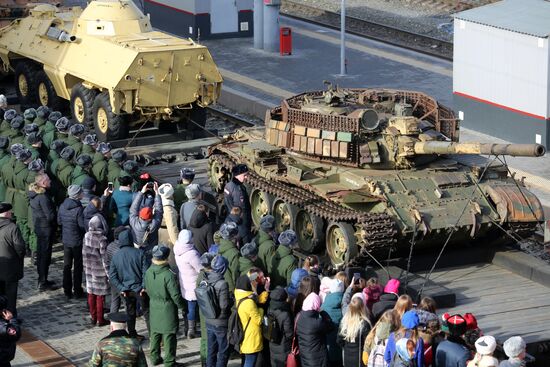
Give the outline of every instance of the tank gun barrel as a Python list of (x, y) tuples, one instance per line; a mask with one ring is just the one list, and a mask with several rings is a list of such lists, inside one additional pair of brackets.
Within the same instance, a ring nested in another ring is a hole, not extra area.
[(503, 144), (481, 143), (463, 143), (449, 142), (431, 141), (429, 142), (418, 142), (414, 144), (414, 152), (417, 154), (473, 154), (496, 155), (524, 156), (535, 157), (539, 157), (545, 155), (546, 149), (543, 145), (537, 144)]

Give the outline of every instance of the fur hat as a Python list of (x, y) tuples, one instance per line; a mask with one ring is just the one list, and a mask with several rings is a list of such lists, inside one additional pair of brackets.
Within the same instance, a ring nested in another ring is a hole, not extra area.
[(16, 157), (18, 152), (23, 149), (24, 149), (24, 146), (22, 144), (18, 143), (14, 144), (12, 144), (10, 148), (10, 154)]
[(523, 338), (519, 336), (514, 336), (509, 338), (504, 342), (503, 347), (505, 354), (510, 358), (514, 358), (518, 356), (523, 352), (524, 352), (526, 348), (526, 344)]
[(48, 106), (39, 106), (36, 111), (37, 117), (43, 118), (47, 118), (49, 116), (50, 112), (50, 110)]
[(34, 123), (30, 123), (30, 124), (25, 125), (22, 130), (25, 135), (30, 135), (28, 134), (34, 133), (39, 131), (39, 129), (38, 125)]
[(55, 125), (58, 120), (63, 117), (61, 113), (62, 112), (56, 111), (52, 111), (54, 112), (50, 112), (50, 113), (48, 116), (48, 121), (49, 121)]
[(28, 169), (29, 171), (38, 172), (43, 170), (44, 168), (44, 164), (40, 158), (37, 158), (29, 163), (28, 165)]
[(137, 172), (139, 168), (139, 166), (137, 162), (133, 160), (128, 160), (123, 163), (123, 170), (130, 174), (133, 174)]
[(82, 193), (82, 189), (80, 185), (70, 185), (67, 190), (68, 197), (72, 199), (77, 199), (80, 194)]
[(211, 263), (213, 259), (216, 255), (213, 254), (209, 252), (206, 252), (201, 255), (200, 260), (201, 265), (206, 268), (210, 268), (211, 267)]
[(24, 126), (24, 119), (20, 116), (15, 116), (10, 122), (10, 127), (14, 130), (21, 130)]
[(212, 259), (211, 263), (211, 267), (214, 272), (218, 273), (223, 275), (226, 271), (228, 266), (228, 260), (224, 257), (221, 255), (217, 255)]
[(110, 143), (105, 142), (101, 142), (97, 145), (96, 150), (96, 151), (102, 154), (105, 154), (111, 151), (112, 149), (112, 147)]
[(12, 109), (11, 109), (4, 111), (4, 117), (3, 115), (4, 120), (8, 121), (8, 122), (10, 121), (17, 116), (17, 114), (16, 110)]
[(485, 335), (476, 340), (475, 344), (476, 352), (482, 355), (491, 355), (494, 351), (496, 347), (496, 341), (494, 337), (489, 335)]
[(27, 144), (33, 145), (38, 143), (42, 141), (42, 139), (40, 134), (37, 130), (37, 132), (31, 132), (31, 133), (27, 135), (26, 140), (29, 143)]
[(90, 145), (90, 146), (98, 144), (98, 139), (96, 134), (87, 134), (84, 138), (82, 142), (84, 143), (82, 144)]
[(61, 117), (55, 122), (55, 126), (58, 131), (59, 132), (63, 133), (67, 133), (70, 127), (71, 127), (71, 123), (69, 119), (66, 117)]
[(279, 235), (278, 240), (279, 244), (288, 247), (296, 243), (297, 241), (297, 237), (296, 233), (292, 230), (288, 229), (290, 230), (286, 230)]
[(195, 170), (191, 168), (182, 168), (180, 171), (180, 178), (188, 181), (192, 181), (194, 179), (195, 175)]
[(247, 165), (243, 164), (238, 164), (234, 166), (232, 170), (232, 173), (234, 177), (239, 175), (245, 173), (249, 172)]
[(238, 227), (236, 223), (232, 222), (228, 222), (223, 224), (222, 224), (219, 230), (221, 235), (223, 239), (230, 240), (234, 238), (238, 233)]
[(275, 220), (274, 216), (270, 215), (264, 215), (260, 220), (260, 229), (266, 232), (272, 231), (275, 227)]
[(69, 134), (76, 137), (80, 137), (85, 131), (85, 126), (79, 123), (77, 123), (70, 126), (69, 130)]
[(37, 111), (33, 108), (29, 108), (25, 110), (23, 114), (24, 119), (30, 120), (34, 120), (35, 119), (37, 115)]
[(86, 168), (91, 166), (92, 164), (92, 159), (89, 155), (85, 154), (80, 154), (82, 155), (78, 156), (75, 163), (79, 166), (83, 168)]
[(152, 254), (153, 259), (162, 261), (167, 259), (170, 253), (170, 248), (162, 244), (153, 247)]
[(258, 248), (254, 240), (242, 246), (240, 250), (241, 256), (248, 258), (252, 258), (258, 255)]
[(127, 153), (123, 150), (120, 149), (115, 151), (112, 154), (112, 159), (119, 164), (127, 160)]
[(198, 197), (201, 191), (200, 186), (197, 184), (189, 184), (185, 189), (185, 193), (188, 199), (192, 200)]
[(32, 152), (31, 154), (30, 150), (23, 148), (23, 149), (17, 152), (16, 155), (16, 159), (19, 161), (24, 162), (28, 160), (32, 157)]
[(52, 150), (53, 150), (59, 154), (67, 145), (63, 140), (55, 140), (51, 143), (50, 148)]
[(75, 151), (71, 146), (67, 146), (63, 148), (60, 154), (60, 157), (68, 161), (73, 159), (75, 155)]

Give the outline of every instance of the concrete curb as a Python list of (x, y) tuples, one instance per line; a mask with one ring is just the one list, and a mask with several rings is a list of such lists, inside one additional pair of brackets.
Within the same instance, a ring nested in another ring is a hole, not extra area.
[(218, 103), (228, 108), (260, 119), (265, 120), (266, 110), (273, 108), (275, 105), (243, 92), (238, 91), (230, 87), (224, 86), (220, 97)]
[(547, 287), (550, 287), (550, 265), (543, 261), (520, 251), (514, 250), (509, 250), (505, 251), (496, 251), (491, 261), (494, 264), (511, 271), (514, 273)]

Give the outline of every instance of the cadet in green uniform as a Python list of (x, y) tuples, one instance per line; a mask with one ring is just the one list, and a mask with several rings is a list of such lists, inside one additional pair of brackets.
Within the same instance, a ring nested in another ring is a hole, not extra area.
[(62, 116), (61, 112), (55, 111), (49, 114), (46, 122), (43, 129), (43, 142), (46, 147), (50, 147), (54, 140), (56, 140), (57, 133), (57, 129), (55, 124)]
[(28, 225), (28, 211), (29, 201), (27, 193), (28, 186), (27, 181), (29, 173), (27, 166), (32, 161), (31, 152), (27, 149), (22, 149), (16, 154), (17, 161), (15, 165), (13, 174), (14, 174), (13, 182), (15, 190), (13, 204), (13, 213), (16, 218), (16, 222), (28, 249), (30, 249), (29, 246), (30, 233)]
[(51, 193), (52, 191), (57, 207), (63, 202), (66, 197), (64, 188), (61, 183), (57, 175), (57, 169), (60, 159), (61, 159), (60, 154), (62, 150), (66, 147), (66, 143), (61, 140), (54, 140), (50, 147), (48, 157), (48, 161), (46, 166), (48, 174), (51, 180)]
[[(140, 189), (140, 184), (136, 179), (139, 170), (139, 166), (137, 162), (133, 160), (128, 160), (123, 163), (122, 168), (120, 172), (119, 177), (129, 176), (133, 179), (131, 187), (133, 192), (138, 192)], [(119, 182), (118, 178), (116, 181)]]
[(118, 178), (122, 170), (121, 166), (127, 159), (127, 155), (125, 151), (121, 150), (117, 150), (112, 153), (112, 158), (108, 162), (108, 181), (114, 183), (115, 190), (120, 187), (120, 183), (118, 182)]
[(57, 130), (56, 134), (55, 139), (62, 140), (69, 145), (70, 145), (69, 140), (69, 128), (71, 127), (71, 123), (69, 119), (66, 117), (61, 117), (55, 122), (55, 126)]
[(111, 325), (111, 333), (99, 341), (95, 349), (89, 362), (89, 367), (98, 367), (102, 366), (117, 367), (144, 367), (148, 365), (143, 351), (137, 338), (131, 338), (126, 329), (127, 313), (117, 312), (108, 314)]
[(85, 129), (84, 125), (80, 124), (76, 123), (78, 124), (73, 124), (69, 129), (69, 134), (67, 142), (67, 144), (73, 148), (77, 157), (82, 153), (83, 143), (82, 145), (81, 139), (84, 133), (85, 133)]
[(90, 173), (92, 165), (92, 160), (90, 156), (85, 154), (82, 154), (75, 159), (76, 166), (72, 174), (71, 181), (71, 185), (75, 185), (82, 186), (82, 184), (86, 179), (88, 177), (92, 178)]
[(247, 275), (248, 271), (253, 268), (258, 268), (257, 260), (258, 250), (256, 243), (253, 241), (249, 242), (251, 243), (247, 243), (241, 247), (240, 252), (239, 265), (238, 276)]
[(26, 137), (27, 147), (31, 152), (33, 160), (39, 158), (44, 162), (47, 157), (47, 150), (44, 149), (42, 141), (40, 137), (40, 132), (32, 132)]
[(0, 124), (0, 135), (4, 135), (11, 129), (11, 125), (10, 124), (12, 119), (16, 116), (17, 116), (17, 112), (13, 109), (12, 109), (5, 111), (3, 116), (3, 120)]
[(16, 158), (19, 151), (23, 150), (24, 146), (21, 144), (13, 144), (10, 148), (10, 157), (7, 163), (1, 167), (1, 177), (0, 177), (6, 188), (5, 202), (13, 205), (15, 190), (13, 181), (14, 177), (14, 169), (17, 162)]
[(108, 164), (107, 160), (111, 157), (111, 146), (109, 143), (101, 142), (96, 146), (96, 151), (93, 156), (92, 163), (92, 174), (96, 180), (98, 184), (98, 191), (101, 192), (107, 187), (108, 179)]
[(235, 241), (238, 234), (238, 226), (233, 222), (232, 222), (222, 224), (219, 231), (222, 238), (219, 242), (219, 247), (218, 254), (222, 256), (228, 260), (228, 268), (224, 275), (224, 278), (228, 284), (230, 295), (235, 291), (235, 282), (239, 275), (238, 273), (239, 267), (239, 260), (240, 254), (234, 241)]
[(296, 246), (297, 240), (296, 233), (292, 230), (286, 230), (280, 234), (278, 240), (279, 244), (273, 258), (272, 267), (272, 274), (270, 274), (271, 282), (272, 285), (285, 287), (290, 284), (292, 272), (298, 267), (297, 259), (292, 252), (292, 247)]
[(39, 131), (43, 136), (45, 127), (50, 111), (50, 109), (46, 106), (40, 106), (36, 111), (36, 116), (33, 122), (39, 127)]
[(266, 215), (261, 218), (260, 223), (260, 228), (256, 237), (255, 241), (258, 246), (258, 262), (261, 269), (265, 272), (270, 275), (272, 270), (272, 258), (277, 248), (275, 244), (273, 239), (275, 227), (275, 218), (271, 215)]
[[(9, 146), (9, 139), (6, 137), (0, 136), (0, 169), (6, 165), (7, 165), (10, 159), (10, 155), (8, 151), (7, 150)], [(5, 202), (6, 190), (6, 186), (4, 182), (0, 178), (0, 203)]]
[(179, 213), (182, 205), (187, 201), (187, 197), (185, 193), (187, 186), (193, 182), (195, 175), (195, 170), (190, 168), (184, 168), (180, 170), (180, 183), (174, 188), (174, 192), (173, 196), (175, 209)]
[(33, 123), (35, 118), (36, 118), (37, 114), (36, 110), (33, 108), (29, 108), (25, 110), (23, 114), (25, 125), (27, 125)]
[(94, 155), (96, 151), (96, 148), (99, 142), (97, 137), (96, 134), (87, 134), (82, 141), (83, 145), (81, 154), (86, 154), (90, 156)]
[[(32, 210), (30, 204), (30, 200), (27, 193), (27, 212), (29, 236), (29, 246), (31, 250), (33, 262), (36, 264), (36, 254), (38, 243), (36, 235), (34, 228), (34, 224), (32, 220)], [(29, 186), (34, 183), (37, 175), (44, 173), (45, 168), (44, 164), (40, 158), (38, 158), (30, 162), (27, 167), (29, 172), (28, 172), (26, 184), (28, 190)]]
[(72, 162), (75, 155), (74, 149), (70, 146), (66, 146), (60, 153), (60, 158), (57, 165), (56, 176), (58, 177), (63, 188), (65, 190), (71, 185), (72, 179), (72, 173), (75, 168)]
[[(32, 133), (37, 133), (39, 130), (38, 126), (36, 124), (32, 123), (29, 124), (25, 125), (24, 126), (22, 130), (22, 131), (25, 137)], [(28, 146), (25, 141), (25, 143), (23, 143), (28, 149)]]
[(22, 129), (24, 125), (24, 121), (22, 117), (20, 116), (16, 116), (11, 120), (10, 125), (10, 130), (4, 135), (7, 136), (10, 140), (10, 145), (17, 144), (23, 144), (24, 142), (24, 137), (25, 137), (22, 131)]

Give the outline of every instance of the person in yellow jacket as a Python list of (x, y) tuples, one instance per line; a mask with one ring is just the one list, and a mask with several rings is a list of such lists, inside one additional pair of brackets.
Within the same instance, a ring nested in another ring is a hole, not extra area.
[(238, 309), (238, 314), (244, 333), (244, 337), (240, 347), (240, 351), (244, 358), (244, 362), (243, 367), (254, 367), (259, 354), (263, 349), (263, 338), (261, 330), (261, 325), (263, 320), (264, 310), (258, 306), (255, 279), (251, 281), (247, 275), (242, 275), (236, 280), (235, 298)]

